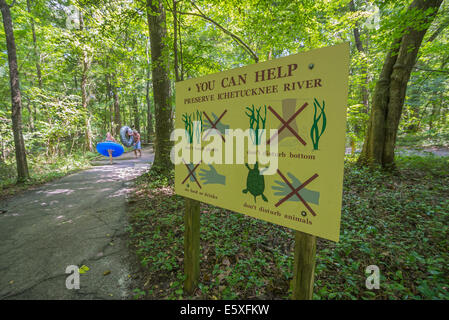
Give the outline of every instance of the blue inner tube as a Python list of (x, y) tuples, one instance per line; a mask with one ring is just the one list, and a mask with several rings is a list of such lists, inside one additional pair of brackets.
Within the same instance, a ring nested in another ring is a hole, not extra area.
[(113, 142), (102, 142), (97, 144), (96, 148), (99, 153), (107, 157), (109, 157), (109, 155), (108, 150), (112, 150), (112, 157), (117, 157), (123, 154), (124, 150), (123, 146), (117, 143)]
[(120, 139), (123, 145), (130, 147), (133, 145), (133, 136), (129, 136), (128, 133), (128, 131), (132, 131), (132, 129), (131, 128), (127, 126), (123, 126), (120, 130)]

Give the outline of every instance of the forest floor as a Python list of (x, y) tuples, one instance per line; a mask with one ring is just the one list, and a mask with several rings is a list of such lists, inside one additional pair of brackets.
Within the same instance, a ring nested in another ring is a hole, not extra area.
[[(128, 253), (125, 229), (127, 224), (126, 211), (126, 197), (133, 187), (133, 180), (147, 170), (153, 159), (152, 149), (145, 149), (142, 158), (135, 159), (131, 152), (114, 159), (114, 165), (109, 165), (107, 159), (95, 162), (93, 168), (75, 173), (0, 201), (0, 299), (120, 299), (129, 297), (128, 287), (132, 281), (131, 275), (133, 268)], [(86, 266), (84, 273), (80, 275), (80, 290), (67, 290), (66, 285), (66, 269), (68, 265)]]
[[(401, 155), (396, 158), (397, 171), (388, 173), (356, 166), (356, 157), (346, 156), (340, 238), (338, 243), (318, 238), (314, 299), (449, 299), (449, 250), (449, 157)], [(134, 299), (288, 299), (292, 276), (294, 233), (286, 228), (203, 203), (201, 207), (200, 260), (201, 258), (199, 288), (190, 296), (183, 292), (183, 224), (184, 199), (174, 194), (172, 177), (164, 177), (148, 173), (137, 179), (136, 192), (129, 198), (130, 230), (131, 245), (141, 263), (140, 276), (135, 283), (140, 285), (134, 289)], [(365, 270), (368, 265), (377, 265), (380, 270), (380, 290), (368, 290), (365, 285), (366, 277)]]
[[(427, 156), (432, 155), (440, 157), (444, 157), (449, 156), (449, 147), (434, 146), (420, 147), (419, 148), (415, 147), (414, 148), (410, 147), (402, 146), (400, 146), (395, 149), (396, 154), (401, 155), (406, 155)], [(350, 147), (346, 147), (348, 148), (345, 148), (345, 154), (350, 155), (352, 151)], [(362, 149), (357, 149), (356, 148), (355, 153), (360, 153)]]

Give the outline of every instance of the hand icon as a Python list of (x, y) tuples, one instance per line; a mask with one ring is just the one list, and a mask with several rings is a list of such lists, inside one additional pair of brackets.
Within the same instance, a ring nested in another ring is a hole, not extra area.
[[(299, 195), (307, 202), (318, 205), (319, 201), (320, 193), (316, 191), (309, 190), (309, 189), (304, 188), (298, 191)], [(293, 191), (284, 181), (276, 180), (275, 183), (279, 184), (271, 187), (276, 191), (273, 195), (283, 197), (288, 195)], [(287, 174), (291, 181), (291, 185), (296, 189), (302, 184), (294, 175), (290, 173)], [(296, 194), (292, 195), (287, 201), (300, 201)]]
[[(216, 125), (216, 129), (223, 135), (225, 135), (225, 130), (230, 128), (231, 127), (220, 122)], [(204, 122), (203, 128), (205, 132), (206, 131), (212, 128), (212, 124), (206, 119)], [(215, 113), (212, 112), (212, 118), (213, 116), (212, 122), (214, 123), (217, 121), (218, 117)]]
[(199, 174), (201, 182), (206, 185), (209, 184), (218, 184), (225, 185), (226, 183), (226, 178), (224, 175), (220, 175), (212, 165), (208, 165), (210, 170), (202, 169), (201, 168)]

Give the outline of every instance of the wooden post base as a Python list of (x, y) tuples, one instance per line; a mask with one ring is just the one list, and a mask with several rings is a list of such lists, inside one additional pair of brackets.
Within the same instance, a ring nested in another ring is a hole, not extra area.
[(185, 207), (184, 222), (185, 226), (184, 237), (184, 272), (185, 276), (184, 289), (187, 294), (192, 294), (197, 287), (199, 275), (200, 267), (200, 202), (185, 197)]
[(299, 231), (295, 231), (294, 269), (293, 287), (292, 300), (312, 300), (313, 296), (314, 277), (316, 254), (316, 237)]

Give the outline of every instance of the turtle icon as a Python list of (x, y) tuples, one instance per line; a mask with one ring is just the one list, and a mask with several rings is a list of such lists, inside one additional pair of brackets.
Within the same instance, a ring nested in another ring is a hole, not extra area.
[(265, 188), (264, 176), (260, 174), (260, 172), (258, 166), (258, 162), (256, 162), (253, 169), (252, 170), (246, 162), (245, 164), (249, 171), (248, 173), (247, 180), (247, 187), (242, 192), (246, 194), (248, 192), (254, 196), (254, 199), (256, 203), (256, 197), (260, 195), (265, 202), (269, 201), (268, 200), (263, 193)]

